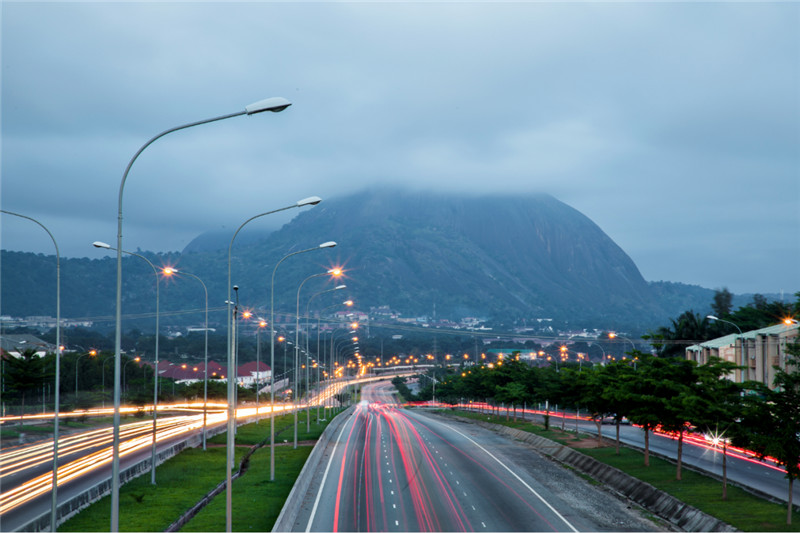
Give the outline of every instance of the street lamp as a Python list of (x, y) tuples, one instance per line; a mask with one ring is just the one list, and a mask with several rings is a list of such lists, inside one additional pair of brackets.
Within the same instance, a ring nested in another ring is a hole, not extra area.
[[(308, 277), (301, 282), (297, 290), (296, 307), (296, 327), (295, 350), (295, 366), (296, 372), (299, 367), (299, 309), (300, 293), (303, 285), (311, 279), (322, 276), (329, 275), (336, 277), (340, 276), (342, 273), (341, 269), (331, 269), (325, 272), (314, 274)], [(297, 403), (294, 415), (294, 449), (297, 449), (298, 423), (299, 394), (296, 395)], [(309, 402), (307, 399), (306, 404), (306, 414), (308, 427), (306, 431), (310, 431), (310, 409)], [(306, 395), (308, 395), (308, 378), (309, 374), (308, 369), (308, 364), (305, 368), (306, 384)], [(295, 389), (299, 391), (298, 374), (296, 373), (295, 378)], [(307, 333), (305, 338), (308, 339)], [(306, 348), (306, 353), (309, 351)]]
[[(228, 250), (228, 298), (226, 302), (227, 306), (227, 329), (228, 333), (227, 346), (227, 362), (229, 370), (229, 377), (227, 384), (228, 417), (227, 426), (226, 513), (226, 523), (227, 531), (231, 531), (232, 525), (232, 472), (234, 457), (235, 405), (234, 406), (235, 382), (230, 379), (230, 372), (233, 371), (235, 380), (236, 375), (232, 334), (231, 287), (231, 257), (234, 240), (243, 227), (254, 219), (271, 214), (293, 208), (297, 208), (309, 205), (316, 205), (322, 201), (317, 195), (301, 200), (292, 205), (253, 216), (241, 224), (234, 233), (231, 239)], [(270, 318), (270, 323), (274, 325), (274, 317)]]
[(745, 349), (743, 337), (743, 333), (741, 329), (738, 325), (733, 322), (719, 318), (713, 315), (707, 315), (707, 319), (714, 321), (718, 321), (726, 323), (734, 326), (738, 331), (741, 339), (740, 344), (740, 363), (743, 368), (740, 374), (740, 382), (744, 382), (744, 376), (746, 364), (745, 357)]
[[(207, 405), (208, 351), (208, 291), (205, 283), (197, 276), (191, 273), (183, 271), (179, 271), (170, 267), (162, 269), (164, 276), (179, 275), (185, 275), (196, 279), (202, 286), (204, 291), (205, 303), (204, 334), (204, 382), (203, 427), (202, 437), (203, 445), (203, 450), (207, 451), (206, 439), (207, 441)], [(154, 401), (157, 405), (157, 390)], [(158, 373), (157, 362), (156, 364), (156, 377)]]
[(636, 351), (636, 348), (633, 342), (629, 339), (628, 338), (613, 332), (609, 332), (608, 335), (609, 339), (613, 339), (618, 337), (625, 340), (626, 341), (631, 344), (632, 348), (632, 351)]
[[(274, 317), (274, 281), (276, 272), (279, 265), (285, 260), (292, 256), (320, 249), (335, 247), (337, 242), (329, 241), (319, 245), (319, 246), (290, 253), (279, 260), (274, 267), (271, 279), (270, 320), (269, 319), (271, 333), (270, 340), (271, 361), (270, 366), (274, 369), (274, 339), (276, 331)], [(275, 477), (274, 428), (274, 370), (270, 378), (271, 382), (270, 392), (271, 404), (270, 431), (270, 480), (274, 481)]]
[(78, 395), (78, 374), (79, 366), (78, 362), (82, 357), (89, 356), (93, 356), (97, 355), (97, 350), (89, 350), (87, 353), (80, 355), (76, 358), (75, 367), (76, 365), (75, 372), (75, 390), (76, 402)]
[(137, 356), (132, 359), (127, 360), (124, 365), (122, 374), (124, 387), (125, 391), (125, 396), (128, 397), (127, 390), (128, 389), (125, 369), (129, 363), (133, 362), (137, 363), (141, 361), (141, 357)]
[(54, 533), (57, 529), (57, 482), (58, 460), (59, 423), (60, 397), (60, 359), (61, 355), (60, 300), (60, 255), (57, 243), (51, 232), (40, 222), (32, 217), (5, 210), (0, 209), (0, 212), (32, 221), (41, 227), (48, 235), (52, 241), (55, 248), (56, 256), (56, 346), (55, 368), (54, 401), (55, 406), (54, 413), (53, 446), (53, 466), (52, 483), (51, 506), (51, 529)]
[[(309, 322), (310, 316), (310, 303), (318, 295), (346, 288), (346, 285), (340, 285), (334, 288), (318, 292), (312, 295), (307, 302), (306, 315), (306, 352), (309, 352), (309, 337), (310, 327)], [(306, 413), (307, 419), (307, 432), (310, 432), (310, 405), (307, 401)], [(309, 394), (310, 388), (309, 377), (310, 373), (310, 369), (307, 365), (306, 370), (306, 393)], [(334, 277), (338, 277), (342, 275), (342, 270), (338, 268), (327, 271)], [(319, 359), (319, 330), (318, 332), (317, 356)], [(317, 421), (319, 424), (319, 408), (317, 411)]]
[[(143, 255), (133, 252), (123, 250), (120, 252), (143, 259), (152, 269), (156, 279), (156, 316), (155, 335), (154, 388), (153, 423), (153, 437), (151, 455), (151, 484), (155, 485), (156, 449), (157, 421), (158, 389), (159, 344), (159, 333), (160, 305), (159, 301), (160, 283), (159, 269), (148, 259)], [(93, 246), (100, 249), (117, 250), (108, 244), (101, 241), (94, 241)]]
[[(348, 300), (340, 304), (335, 304), (324, 308), (318, 313), (317, 336), (317, 355), (320, 359), (320, 365), (323, 369), (327, 367), (324, 365), (325, 357), (325, 342), (322, 346), (322, 355), (320, 358), (320, 336), (321, 332), (320, 327), (320, 323), (322, 314), (326, 310), (339, 305), (353, 306), (353, 300)], [(317, 395), (319, 398), (321, 391), (319, 367), (318, 368), (318, 377)], [(346, 288), (346, 285), (341, 285), (323, 292), (322, 293)], [(319, 424), (320, 415), (319, 404), (318, 404), (318, 408), (317, 419)], [(328, 414), (326, 409), (325, 417), (327, 418)], [(327, 401), (325, 406), (327, 410)]]
[[(259, 419), (259, 408), (260, 370), (260, 361), (261, 343), (260, 338), (261, 334), (261, 330), (269, 324), (264, 320), (259, 320), (257, 327), (257, 355), (256, 378), (256, 422), (258, 425)], [(274, 369), (270, 369), (270, 373), (274, 373)]]
[[(149, 140), (137, 151), (126, 167), (120, 185), (118, 199), (118, 229), (117, 233), (116, 312), (114, 390), (114, 418), (112, 464), (111, 520), (110, 531), (119, 531), (119, 485), (120, 435), (120, 414), (121, 326), (122, 274), (122, 203), (125, 182), (132, 166), (139, 156), (147, 147), (160, 138), (171, 133), (192, 127), (244, 115), (251, 115), (268, 111), (273, 112), (281, 112), (292, 104), (282, 97), (272, 97), (250, 104), (242, 111), (194, 122), (171, 128), (160, 133)], [(226, 525), (229, 532), (232, 528), (230, 512), (228, 512)], [(230, 492), (230, 479), (228, 479), (228, 491)]]

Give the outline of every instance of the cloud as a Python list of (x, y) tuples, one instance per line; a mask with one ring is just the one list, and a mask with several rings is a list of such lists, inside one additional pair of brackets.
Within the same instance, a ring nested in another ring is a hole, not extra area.
[[(735, 291), (772, 290), (798, 283), (790, 264), (800, 261), (799, 212), (800, 77), (800, 3), (276, 3), (270, 2), (4, 3), (2, 23), (2, 205), (55, 225), (67, 255), (83, 255), (84, 241), (115, 235), (118, 183), (130, 158), (151, 136), (176, 125), (236, 111), (261, 98), (280, 94), (295, 104), (283, 113), (241, 117), (168, 135), (148, 148), (135, 164), (124, 192), (126, 239), (146, 249), (175, 251), (204, 230), (235, 226), (253, 214), (314, 194), (326, 197), (350, 193), (379, 182), (470, 193), (548, 191), (589, 216), (628, 252), (646, 275), (676, 281), (708, 283), (712, 271)], [(47, 245), (33, 245), (28, 232), (3, 220), (3, 248), (47, 252)], [(729, 262), (730, 250), (745, 248), (753, 238), (764, 255), (751, 261)]]

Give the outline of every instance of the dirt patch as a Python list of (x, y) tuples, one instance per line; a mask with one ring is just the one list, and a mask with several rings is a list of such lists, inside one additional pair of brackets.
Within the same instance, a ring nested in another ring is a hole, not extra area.
[(610, 447), (605, 441), (594, 438), (585, 438), (578, 440), (572, 440), (567, 442), (566, 445), (571, 448), (581, 449), (592, 448), (597, 448)]

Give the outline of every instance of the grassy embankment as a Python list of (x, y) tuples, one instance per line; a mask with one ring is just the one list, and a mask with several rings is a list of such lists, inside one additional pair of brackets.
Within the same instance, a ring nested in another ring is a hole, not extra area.
[[(545, 430), (543, 426), (529, 421), (507, 421), (504, 416), (491, 416), (490, 422), (530, 432), (571, 447), (604, 463), (612, 466), (654, 486), (690, 505), (729, 524), (742, 531), (800, 531), (800, 513), (793, 511), (792, 525), (786, 525), (787, 505), (770, 502), (729, 483), (727, 500), (722, 500), (722, 482), (710, 477), (684, 468), (681, 481), (676, 480), (676, 464), (651, 456), (649, 468), (644, 466), (643, 452), (622, 446), (618, 456), (612, 440), (605, 440), (598, 447), (596, 438), (585, 434), (561, 430), (556, 418), (551, 418), (550, 429)], [(463, 417), (487, 421), (488, 414), (458, 411), (451, 412)], [(603, 436), (613, 438), (613, 430)]]
[[(157, 486), (150, 485), (150, 473), (140, 476), (120, 488), (120, 511), (119, 523), (121, 531), (163, 531), (204, 496), (225, 479), (226, 437), (225, 432), (208, 440), (207, 452), (199, 448), (185, 450), (157, 467)], [(261, 447), (251, 456), (248, 471), (233, 483), (232, 515), (234, 531), (270, 531), (297, 477), (313, 447), (313, 442), (308, 442), (293, 450), (293, 415), (285, 415), (275, 419), (276, 443), (288, 440), (288, 445), (275, 446), (275, 482), (269, 481), (269, 446)], [(110, 520), (110, 496), (106, 496), (60, 526), (59, 531), (107, 531)], [(182, 529), (182, 531), (224, 531), (226, 518), (224, 490)], [(236, 436), (236, 469), (251, 446), (264, 442), (269, 443), (270, 420), (262, 419), (259, 424), (252, 423), (238, 428)], [(299, 413), (298, 442), (317, 441), (328, 422), (316, 423), (316, 413), (312, 410), (311, 432), (306, 432), (305, 411)]]

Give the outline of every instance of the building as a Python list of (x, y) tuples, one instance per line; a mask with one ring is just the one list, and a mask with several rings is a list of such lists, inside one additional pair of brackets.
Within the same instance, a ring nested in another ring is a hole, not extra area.
[(746, 332), (733, 334), (686, 347), (686, 359), (695, 361), (699, 364), (706, 364), (713, 356), (745, 368), (736, 370), (727, 378), (739, 383), (750, 380), (760, 382), (772, 388), (776, 366), (786, 371), (786, 345), (798, 341), (799, 324), (780, 324)]
[(37, 356), (42, 357), (48, 353), (55, 353), (56, 348), (54, 344), (50, 344), (39, 338), (29, 334), (4, 334), (0, 339), (0, 353), (7, 353), (12, 356), (19, 358), (24, 351), (28, 349), (32, 349), (36, 351)]

